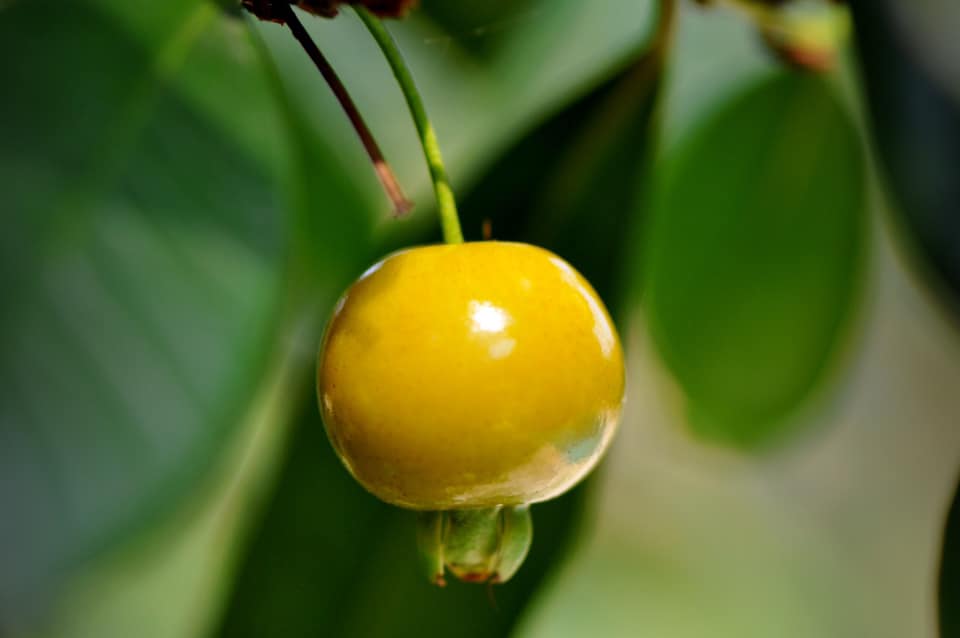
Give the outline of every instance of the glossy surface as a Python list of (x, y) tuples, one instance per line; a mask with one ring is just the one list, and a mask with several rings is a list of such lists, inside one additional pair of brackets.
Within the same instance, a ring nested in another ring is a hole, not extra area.
[(318, 362), (318, 394), (322, 413), (332, 444), (347, 467), (362, 485), (384, 501), (412, 509), (433, 510), (538, 502), (561, 494), (591, 470), (610, 441), (620, 417), (624, 388), (624, 365), (619, 339), (607, 312), (588, 283), (566, 262), (545, 250), (525, 244), (484, 242), (422, 247), (399, 252), (370, 268), (341, 298), (330, 324)]

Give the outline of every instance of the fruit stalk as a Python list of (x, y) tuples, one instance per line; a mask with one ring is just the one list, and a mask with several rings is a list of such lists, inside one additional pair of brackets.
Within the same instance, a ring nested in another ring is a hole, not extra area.
[(418, 132), (433, 184), (445, 242), (451, 244), (458, 244), (464, 242), (454, 195), (445, 167), (434, 128), (428, 116), (421, 96), (410, 71), (405, 62), (394, 40), (378, 18), (363, 6), (354, 6), (356, 12), (380, 48), (390, 66), (407, 103)]

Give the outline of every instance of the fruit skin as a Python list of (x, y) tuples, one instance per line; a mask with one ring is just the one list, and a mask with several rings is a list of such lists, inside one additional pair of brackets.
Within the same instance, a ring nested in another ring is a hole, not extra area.
[(482, 242), (421, 247), (397, 252), (370, 268), (342, 297), (329, 324), (318, 362), (318, 399), (329, 438), (346, 467), (367, 490), (388, 503), (417, 510), (443, 510), (532, 503), (555, 497), (570, 488), (593, 468), (612, 439), (623, 408), (624, 368), (621, 344), (610, 317), (593, 289), (569, 264), (546, 250), (520, 243)]

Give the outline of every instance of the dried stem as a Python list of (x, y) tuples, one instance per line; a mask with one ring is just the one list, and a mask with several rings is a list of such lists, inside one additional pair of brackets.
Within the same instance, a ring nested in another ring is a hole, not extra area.
[(413, 205), (405, 196), (394, 173), (348, 92), (332, 67), (309, 35), (290, 4), (284, 2), (277, 8), (279, 20), (286, 24), (320, 72), (332, 91), (352, 124), (372, 162), (377, 175), (394, 208), (396, 216), (401, 216), (410, 210)]

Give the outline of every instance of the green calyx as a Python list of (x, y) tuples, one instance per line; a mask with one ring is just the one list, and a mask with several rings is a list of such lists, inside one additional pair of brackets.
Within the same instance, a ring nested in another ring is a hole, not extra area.
[(528, 505), (459, 510), (421, 512), (418, 521), (418, 542), (431, 582), (444, 587), (446, 569), (464, 582), (501, 584), (510, 579), (523, 563), (532, 542), (532, 521)]

